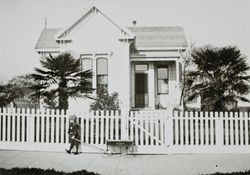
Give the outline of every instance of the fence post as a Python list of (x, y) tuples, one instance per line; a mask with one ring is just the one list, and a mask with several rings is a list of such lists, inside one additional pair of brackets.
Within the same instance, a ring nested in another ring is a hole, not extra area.
[(218, 112), (215, 112), (215, 117), (216, 121), (215, 119), (216, 123), (215, 122), (216, 126), (215, 124), (216, 129), (215, 127), (216, 131), (216, 136), (215, 134), (216, 138), (216, 146), (220, 147), (223, 146), (224, 139), (223, 136), (223, 112), (220, 112), (220, 114), (218, 117)]
[(28, 110), (27, 109), (28, 120), (28, 124), (27, 126), (28, 132), (27, 132), (29, 136), (28, 135), (29, 143), (33, 143), (34, 141), (34, 133), (35, 135), (34, 130), (34, 123), (35, 109), (30, 110), (32, 111)]
[(174, 114), (172, 109), (168, 109), (168, 111), (167, 109), (165, 113), (166, 117), (165, 115), (166, 119), (164, 120), (165, 122), (165, 145), (166, 143), (167, 147), (171, 147), (173, 144), (173, 114)]
[(128, 117), (129, 113), (128, 110), (123, 109), (122, 111), (121, 109), (121, 139), (123, 140), (127, 140), (128, 138)]

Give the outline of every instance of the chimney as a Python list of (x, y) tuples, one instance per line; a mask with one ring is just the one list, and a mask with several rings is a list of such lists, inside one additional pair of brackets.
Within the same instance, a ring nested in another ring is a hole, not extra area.
[(133, 26), (136, 26), (137, 22), (138, 21), (134, 20), (132, 22)]

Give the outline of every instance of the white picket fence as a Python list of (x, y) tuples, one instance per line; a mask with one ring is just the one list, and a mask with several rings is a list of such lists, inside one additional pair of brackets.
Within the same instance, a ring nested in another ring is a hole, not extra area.
[(132, 111), (129, 113), (124, 113), (117, 111), (98, 111), (73, 113), (68, 111), (51, 110), (9, 109), (3, 108), (0, 112), (0, 149), (34, 150), (43, 151), (62, 151), (69, 147), (69, 140), (67, 132), (69, 123), (68, 119), (70, 114), (77, 114), (81, 130), (82, 152), (103, 152), (107, 149), (106, 140), (131, 140), (134, 144), (133, 153), (140, 153), (161, 154), (182, 153), (250, 153), (250, 120), (249, 113), (234, 112), (182, 112), (162, 110), (146, 111)]
[[(57, 151), (63, 150), (69, 147), (68, 129), (69, 125), (69, 116), (71, 113), (67, 111), (51, 110), (7, 109), (4, 108), (0, 113), (0, 149), (34, 150)], [(99, 152), (106, 149), (106, 140), (117, 140), (121, 139), (121, 117), (119, 111), (93, 111), (90, 113), (73, 113), (78, 116), (78, 120), (81, 130), (81, 139), (83, 148), (81, 149), (87, 152)]]
[(217, 153), (250, 153), (250, 122), (249, 113), (245, 112), (193, 112), (179, 112), (178, 114), (175, 110), (173, 120), (173, 152), (188, 152), (195, 153), (199, 152), (208, 153), (212, 152)]

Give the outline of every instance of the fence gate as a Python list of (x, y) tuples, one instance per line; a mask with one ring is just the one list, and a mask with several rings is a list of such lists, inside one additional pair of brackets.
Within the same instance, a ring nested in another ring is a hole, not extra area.
[(168, 153), (169, 149), (168, 149), (171, 142), (172, 141), (167, 138), (170, 138), (172, 134), (171, 132), (171, 128), (169, 127), (171, 124), (171, 120), (167, 120), (172, 116), (169, 116), (169, 112), (165, 110), (166, 111), (131, 111), (129, 116), (128, 119), (128, 134), (129, 140), (135, 141), (134, 142), (135, 146), (134, 151), (137, 153), (149, 153), (153, 154), (162, 153)]

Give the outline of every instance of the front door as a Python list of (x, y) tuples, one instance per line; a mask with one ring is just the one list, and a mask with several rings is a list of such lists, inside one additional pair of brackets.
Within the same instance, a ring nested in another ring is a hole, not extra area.
[(148, 77), (147, 73), (135, 73), (135, 107), (138, 108), (143, 108), (148, 107)]

